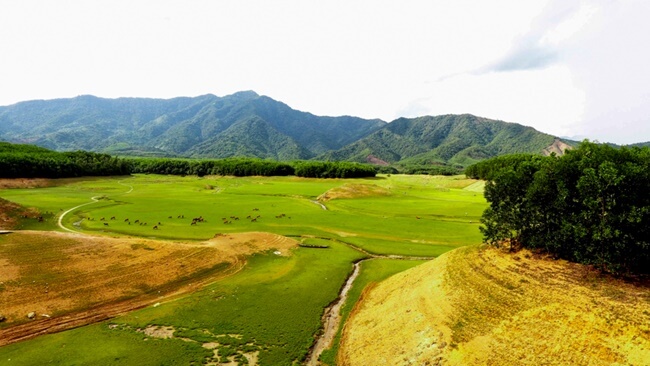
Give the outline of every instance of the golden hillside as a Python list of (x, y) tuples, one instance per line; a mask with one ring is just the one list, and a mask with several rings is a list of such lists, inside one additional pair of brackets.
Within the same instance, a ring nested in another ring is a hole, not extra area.
[(465, 247), (449, 252), (435, 260), (392, 277), (366, 293), (346, 325), (339, 355), (339, 364), (346, 365), (628, 365), (650, 365), (650, 287), (632, 284), (599, 275), (583, 266), (562, 261), (535, 257), (528, 252), (510, 254), (489, 248)]

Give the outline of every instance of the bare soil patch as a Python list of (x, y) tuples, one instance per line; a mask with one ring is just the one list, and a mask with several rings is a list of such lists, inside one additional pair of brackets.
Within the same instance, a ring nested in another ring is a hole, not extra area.
[[(0, 324), (0, 346), (43, 333), (58, 331), (102, 320), (161, 301), (169, 297), (192, 291), (242, 268), (248, 255), (272, 249), (289, 256), (297, 241), (270, 233), (248, 233), (221, 235), (204, 242), (176, 242), (129, 238), (115, 238), (53, 232), (17, 231), (0, 237), (0, 313), (7, 317), (6, 322)], [(29, 320), (26, 315), (31, 312), (38, 314), (35, 320)]]
[(389, 364), (394, 365), (420, 364), (443, 365), (598, 365), (624, 364), (643, 365), (650, 359), (650, 288), (647, 284), (631, 283), (600, 275), (587, 267), (562, 261), (539, 257), (524, 251), (514, 254), (504, 253), (494, 249), (461, 248), (445, 254), (431, 262), (394, 276), (368, 292), (356, 307), (345, 329), (339, 356), (341, 365)]
[(36, 219), (42, 215), (37, 209), (26, 208), (10, 201), (0, 198), (0, 230), (15, 229), (18, 225), (21, 219), (27, 219), (25, 218)]
[(391, 194), (388, 189), (372, 184), (346, 184), (339, 187), (332, 188), (321, 195), (317, 198), (320, 201), (327, 201), (335, 199), (355, 198), (364, 197), (383, 196), (387, 196)]
[(559, 156), (565, 155), (564, 154), (567, 149), (568, 150), (572, 149), (572, 147), (558, 139), (555, 139), (553, 143), (547, 147), (543, 149), (542, 153), (547, 156), (552, 154), (550, 153), (554, 153)]

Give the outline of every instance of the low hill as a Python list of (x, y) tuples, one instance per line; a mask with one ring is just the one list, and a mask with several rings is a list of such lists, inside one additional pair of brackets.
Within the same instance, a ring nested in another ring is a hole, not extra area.
[(432, 261), (392, 277), (366, 292), (346, 325), (339, 355), (339, 365), (607, 365), (615, 364), (647, 365), (650, 358), (650, 289), (648, 285), (632, 284), (600, 275), (586, 267), (559, 260), (540, 258), (528, 252), (509, 254), (491, 248), (465, 247), (447, 253)]
[(88, 95), (64, 99), (27, 101), (0, 108), (0, 140), (33, 144), (58, 151), (85, 150), (127, 155), (204, 157), (220, 158), (235, 156), (243, 156), (286, 160), (307, 159), (331, 150), (337, 150), (383, 127), (386, 123), (380, 120), (368, 120), (349, 116), (337, 117), (322, 117), (292, 109), (285, 104), (247, 90), (223, 97), (207, 95), (192, 98), (184, 97), (169, 99), (130, 98), (106, 99)]
[(532, 153), (539, 154), (562, 151), (569, 146), (557, 138), (523, 125), (488, 119), (467, 114), (459, 115), (427, 116), (409, 119), (405, 118), (398, 119), (366, 137), (339, 150), (323, 154), (319, 159), (344, 160), (366, 162), (370, 159), (378, 159), (389, 163), (414, 164), (441, 164), (446, 163), (466, 165), (488, 158), (500, 155), (516, 153)]

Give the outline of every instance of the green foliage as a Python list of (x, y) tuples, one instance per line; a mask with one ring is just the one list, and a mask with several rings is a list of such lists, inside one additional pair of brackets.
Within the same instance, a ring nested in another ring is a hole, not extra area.
[(107, 99), (90, 96), (42, 101), (31, 101), (0, 108), (0, 139), (12, 141), (32, 141), (37, 145), (61, 151), (82, 149), (131, 156), (166, 156), (210, 158), (224, 158), (240, 156), (282, 160), (308, 159), (327, 151), (339, 149), (383, 127), (386, 122), (352, 117), (322, 117), (292, 109), (284, 104), (249, 90), (222, 97), (205, 95), (192, 98), (156, 99), (134, 98)]
[(82, 151), (60, 153), (29, 145), (17, 145), (0, 142), (0, 178), (31, 178), (35, 177), (54, 178), (90, 176), (124, 175), (130, 173), (130, 167), (125, 161), (108, 155)]
[(300, 177), (315, 178), (352, 178), (373, 177), (377, 174), (375, 168), (369, 165), (356, 163), (344, 162), (316, 162), (300, 161), (294, 163), (295, 171), (295, 175)]
[(369, 154), (390, 163), (398, 163), (405, 165), (415, 164), (417, 160), (425, 159), (430, 164), (445, 164), (466, 166), (480, 160), (506, 154), (522, 153), (541, 154), (544, 149), (553, 143), (554, 137), (537, 131), (530, 127), (463, 114), (463, 115), (426, 116), (411, 119), (403, 118), (397, 119), (378, 131), (342, 149), (316, 157), (322, 160), (343, 160), (365, 162)]
[(282, 176), (291, 175), (295, 172), (293, 168), (290, 164), (267, 160), (236, 158), (217, 160), (198, 160), (176, 159), (129, 159), (132, 173), (160, 174), (171, 175), (196, 175), (200, 177), (207, 175), (236, 176)]
[(526, 247), (543, 249), (560, 257), (581, 263), (592, 264), (604, 270), (615, 273), (648, 273), (650, 269), (650, 148), (625, 148), (618, 149), (585, 141), (577, 149), (567, 152), (566, 156), (524, 160), (512, 159), (515, 165), (488, 173), (493, 180), (486, 183), (485, 196), (491, 206), (484, 212), (482, 230), (487, 241), (496, 245), (505, 242)]
[(509, 155), (504, 155), (481, 161), (465, 168), (465, 175), (470, 179), (493, 180), (500, 171), (504, 169), (511, 168), (515, 170), (523, 163), (533, 163), (542, 161), (546, 158), (539, 155), (527, 154), (513, 154)]

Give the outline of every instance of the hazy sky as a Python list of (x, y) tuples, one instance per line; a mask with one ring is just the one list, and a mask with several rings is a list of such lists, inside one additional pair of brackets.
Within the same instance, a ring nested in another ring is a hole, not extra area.
[(125, 96), (166, 98), (210, 93), (221, 96), (249, 89), (318, 115), (352, 115), (389, 121), (398, 117), (466, 113), (528, 125), (557, 136), (578, 136), (621, 144), (650, 140), (650, 0), (536, 0), (308, 1), (237, 0), (69, 1), (0, 0), (0, 106), (25, 100), (58, 98), (89, 94), (110, 98)]

